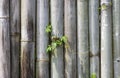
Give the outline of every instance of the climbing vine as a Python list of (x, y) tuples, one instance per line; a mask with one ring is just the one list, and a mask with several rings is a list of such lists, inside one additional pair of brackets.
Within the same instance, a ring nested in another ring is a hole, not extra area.
[(48, 35), (50, 39), (50, 42), (47, 47), (46, 51), (47, 53), (52, 52), (58, 47), (62, 46), (64, 43), (67, 49), (68, 43), (68, 38), (66, 36), (58, 37), (51, 34), (52, 32), (52, 24), (51, 26), (50, 24), (46, 26), (46, 30), (45, 30)]

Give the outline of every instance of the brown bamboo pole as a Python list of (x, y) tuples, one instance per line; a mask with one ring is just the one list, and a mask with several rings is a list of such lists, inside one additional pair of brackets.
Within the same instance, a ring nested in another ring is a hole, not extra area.
[(37, 70), (36, 74), (36, 78), (50, 78), (49, 71), (49, 55), (46, 51), (49, 39), (47, 38), (49, 37), (47, 33), (45, 31), (46, 27), (49, 23), (49, 0), (37, 0), (37, 66), (36, 70)]
[(113, 78), (113, 68), (112, 64), (113, 66), (112, 53), (112, 17), (111, 12), (112, 14), (111, 9), (111, 3), (112, 5), (111, 0), (101, 0), (101, 78)]
[(34, 60), (35, 56), (34, 58), (35, 54), (35, 0), (21, 0), (21, 78), (34, 78), (35, 74), (35, 68), (34, 70), (35, 66), (35, 58)]
[(113, 0), (113, 40), (114, 50), (113, 54), (114, 52), (114, 78), (119, 78), (120, 76), (120, 66), (119, 68), (120, 64), (120, 0)]
[(78, 60), (77, 58), (78, 66), (77, 64), (78, 68), (77, 66), (78, 70), (78, 78), (89, 78), (89, 69), (90, 71), (89, 66), (89, 54), (88, 39), (88, 19), (89, 21), (88, 14), (88, 1), (90, 0), (77, 0), (77, 26), (78, 26), (77, 30), (77, 34), (78, 38), (77, 37), (78, 43), (78, 55), (77, 53), (78, 57)]
[(99, 0), (89, 0), (89, 37), (90, 41), (89, 39), (90, 47), (90, 77), (100, 78), (99, 70), (100, 72), (99, 67), (100, 61), (99, 60), (99, 55), (100, 57), (99, 53), (100, 55), (99, 42), (99, 32), (100, 34), (99, 29), (99, 9), (98, 11), (99, 5)]
[[(64, 12), (63, 5), (63, 0), (51, 0), (51, 22), (53, 30), (52, 35), (59, 37), (63, 36), (63, 10)], [(63, 47), (59, 47), (52, 53), (51, 60), (51, 78), (64, 78), (64, 70), (63, 55)]]
[(20, 71), (19, 67), (20, 69), (19, 65), (20, 67), (19, 63), (20, 63), (19, 59), (20, 61), (19, 57), (20, 59), (20, 0), (11, 0), (10, 3), (10, 31), (11, 31), (10, 35), (11, 37), (10, 38), (11, 42), (10, 46), (11, 44), (11, 70), (12, 68), (11, 73), (11, 77), (14, 78), (19, 78), (20, 74), (19, 70)]
[(10, 37), (9, 28), (9, 0), (0, 0), (0, 78), (10, 78), (10, 38), (9, 35)]
[(76, 34), (77, 33), (76, 30), (77, 30), (76, 27), (77, 27), (76, 22), (76, 0), (64, 0), (65, 2), (64, 3), (65, 7), (64, 11), (65, 17), (64, 24), (65, 22), (64, 26), (66, 26), (64, 28), (65, 36), (67, 36), (69, 45), (69, 48), (65, 48), (65, 78), (76, 78), (77, 77), (76, 74), (77, 76), (76, 65), (77, 67), (76, 62), (76, 51), (77, 53), (76, 47), (76, 43), (77, 45), (76, 40), (77, 39)]

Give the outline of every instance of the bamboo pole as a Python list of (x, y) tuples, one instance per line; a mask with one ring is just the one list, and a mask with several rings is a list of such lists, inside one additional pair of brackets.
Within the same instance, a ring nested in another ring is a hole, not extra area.
[(101, 78), (113, 78), (113, 69), (112, 62), (113, 64), (112, 59), (112, 24), (111, 9), (111, 0), (101, 0)]
[(49, 23), (49, 0), (37, 0), (37, 66), (36, 70), (37, 70), (36, 78), (49, 78), (50, 77), (49, 72), (49, 57), (46, 51), (46, 49), (48, 44), (49, 38), (48, 40), (48, 35), (45, 31), (46, 27)]
[(20, 0), (11, 0), (10, 3), (10, 31), (11, 31), (10, 35), (11, 37), (10, 38), (11, 42), (10, 46), (11, 44), (11, 70), (12, 68), (11, 73), (11, 77), (14, 78), (19, 78), (20, 74), (19, 70), (20, 66), (19, 68), (20, 65), (19, 64), (20, 60), (19, 62), (20, 58), (19, 60), (20, 54)]
[(34, 63), (35, 65), (35, 58), (34, 60), (35, 56), (34, 58), (35, 54), (35, 0), (21, 0), (21, 78), (34, 78), (35, 73), (35, 69), (33, 68), (35, 68)]
[(65, 78), (76, 78), (76, 72), (77, 74), (76, 69), (76, 65), (77, 67), (76, 62), (76, 50), (77, 52), (76, 47), (76, 38), (77, 40), (76, 35), (76, 25), (77, 27), (76, 22), (76, 0), (65, 0), (65, 4), (64, 2), (65, 7), (64, 11), (65, 15), (65, 21), (64, 19), (65, 23), (64, 27), (65, 26), (64, 28), (65, 36), (67, 36), (69, 45), (69, 48), (65, 48)]
[[(63, 34), (63, 0), (51, 0), (51, 22), (53, 29), (52, 35), (59, 37), (61, 37)], [(51, 57), (51, 78), (64, 78), (64, 69), (63, 71), (64, 68), (63, 63), (64, 65), (63, 60), (63, 47), (58, 47), (54, 52)]]
[(90, 34), (89, 35), (90, 39), (89, 37), (90, 41), (89, 39), (90, 43), (90, 77), (96, 76), (95, 77), (95, 78), (99, 78), (100, 74), (99, 73), (99, 63), (100, 65), (99, 60), (99, 52), (100, 54), (99, 45), (99, 9), (98, 11), (99, 5), (99, 0), (89, 0), (89, 32)]
[(77, 38), (78, 42), (78, 62), (77, 60), (78, 64), (78, 68), (77, 66), (78, 70), (78, 78), (89, 78), (89, 54), (88, 39), (88, 1), (90, 0), (77, 0), (77, 21), (78, 19), (77, 23), (78, 29), (77, 27), (78, 40)]
[(120, 76), (120, 66), (119, 68), (120, 64), (120, 0), (113, 0), (113, 38), (114, 36), (113, 41), (114, 45), (113, 43), (114, 47), (114, 78), (119, 78)]
[(10, 40), (9, 33), (10, 35), (9, 30), (9, 0), (0, 0), (0, 77), (3, 78), (10, 78)]

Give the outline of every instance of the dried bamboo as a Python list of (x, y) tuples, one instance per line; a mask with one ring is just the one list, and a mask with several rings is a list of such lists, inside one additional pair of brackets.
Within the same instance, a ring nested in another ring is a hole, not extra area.
[(113, 64), (112, 59), (112, 22), (111, 18), (112, 20), (111, 13), (111, 0), (101, 0), (101, 78), (113, 78), (113, 69), (112, 62)]
[(78, 22), (77, 20), (78, 29), (77, 27), (78, 31), (77, 29), (78, 39), (77, 38), (78, 41), (78, 62), (77, 60), (78, 64), (78, 78), (89, 78), (89, 54), (88, 39), (88, 1), (90, 0), (77, 0), (77, 18)]
[(35, 65), (34, 67), (35, 62), (34, 57), (35, 59), (34, 55), (35, 57), (35, 47), (34, 49), (35, 45), (34, 47), (35, 43), (35, 0), (21, 0), (21, 78), (34, 78), (35, 72)]
[(65, 35), (66, 37), (67, 35), (69, 46), (69, 48), (65, 48), (65, 78), (76, 78), (76, 72), (77, 74), (76, 69), (76, 65), (77, 67), (76, 62), (76, 38), (77, 40), (76, 35), (76, 25), (77, 27), (76, 22), (76, 0), (65, 0), (65, 4), (64, 2), (65, 7), (64, 11), (65, 15), (65, 21), (64, 19), (65, 25), (64, 29)]
[(37, 0), (37, 69), (36, 67), (37, 73), (36, 71), (37, 75), (36, 73), (36, 78), (49, 78), (50, 77), (49, 72), (49, 57), (46, 51), (46, 50), (48, 43), (49, 39), (48, 41), (48, 34), (46, 34), (45, 30), (47, 25), (49, 24), (49, 0)]
[(89, 0), (89, 32), (90, 34), (89, 35), (90, 39), (89, 37), (90, 41), (89, 39), (90, 43), (90, 76), (93, 77), (91, 76), (96, 76), (96, 78), (99, 78), (100, 74), (99, 73), (99, 63), (100, 65), (99, 60), (99, 52), (100, 54), (99, 45), (99, 9), (98, 11), (99, 5), (99, 0)]
[(9, 30), (9, 0), (0, 0), (0, 77), (3, 78), (10, 78), (10, 40), (9, 33), (10, 35)]
[(120, 0), (113, 0), (113, 35), (114, 39), (113, 37), (114, 49), (114, 78), (119, 78), (120, 76), (120, 66), (119, 68), (120, 64)]
[(20, 65), (19, 64), (20, 60), (19, 62), (20, 58), (19, 60), (20, 54), (20, 0), (11, 0), (10, 3), (10, 29), (11, 33), (10, 34), (11, 38), (10, 36), (11, 42), (10, 46), (11, 44), (11, 70), (12, 68), (11, 73), (11, 77), (14, 78), (19, 78), (20, 75), (19, 70), (20, 66), (19, 68)]
[[(51, 22), (53, 29), (52, 35), (59, 37), (61, 37), (63, 34), (63, 0), (51, 0)], [(51, 78), (64, 78), (64, 69), (63, 71), (64, 68), (63, 63), (64, 65), (63, 60), (63, 47), (58, 47), (54, 52), (51, 57)]]

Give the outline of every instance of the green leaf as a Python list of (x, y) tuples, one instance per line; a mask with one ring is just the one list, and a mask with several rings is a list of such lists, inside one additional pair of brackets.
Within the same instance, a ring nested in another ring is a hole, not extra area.
[(50, 45), (49, 44), (46, 50), (47, 53), (52, 51), (52, 46)]
[(57, 43), (53, 42), (52, 43), (52, 50), (53, 50), (57, 47)]
[(57, 45), (60, 46), (62, 45), (62, 41), (59, 39), (60, 40), (56, 40)]
[(96, 74), (94, 73), (92, 73), (91, 78), (97, 78)]
[(46, 33), (51, 33), (52, 31), (52, 26), (49, 24), (50, 25), (46, 26), (46, 31), (45, 29)]
[(67, 43), (68, 39), (66, 36), (62, 36), (61, 41), (65, 43)]

